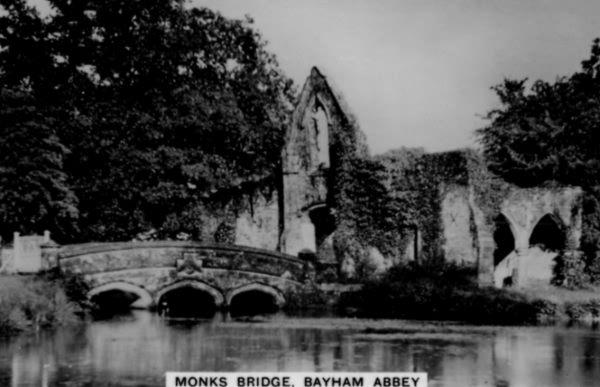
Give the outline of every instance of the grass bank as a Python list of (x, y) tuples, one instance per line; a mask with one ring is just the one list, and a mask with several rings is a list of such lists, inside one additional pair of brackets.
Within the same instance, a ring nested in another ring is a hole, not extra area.
[(79, 320), (78, 315), (83, 314), (85, 300), (82, 282), (75, 278), (66, 277), (55, 274), (47, 274), (42, 276), (0, 276), (0, 334), (8, 334), (18, 331), (35, 330), (69, 324)]
[(477, 286), (475, 269), (449, 264), (431, 263), (419, 264), (411, 262), (390, 269), (385, 275), (373, 280), (366, 281), (361, 289), (345, 293), (340, 299), (339, 308), (352, 311), (356, 316), (371, 318), (391, 318), (429, 320), (449, 320), (480, 324), (506, 325), (511, 324), (531, 324), (543, 321), (563, 319), (577, 320), (598, 318), (600, 314), (600, 295), (593, 290), (581, 291), (572, 291), (546, 286), (524, 289), (507, 289), (485, 288)]

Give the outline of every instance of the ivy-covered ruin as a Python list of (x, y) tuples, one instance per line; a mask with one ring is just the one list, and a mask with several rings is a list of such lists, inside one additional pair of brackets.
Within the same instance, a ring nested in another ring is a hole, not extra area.
[(559, 186), (520, 188), (489, 173), (481, 154), (471, 149), (429, 154), (420, 149), (399, 148), (381, 155), (371, 156), (356, 119), (339, 91), (319, 69), (313, 68), (303, 88), (288, 126), (282, 152), (281, 169), (269, 184), (257, 184), (240, 197), (231, 216), (224, 220), (216, 216), (214, 237), (217, 242), (219, 228), (226, 228), (225, 242), (272, 249), (313, 260), (325, 280), (355, 280), (380, 273), (402, 261), (452, 262), (475, 269), (480, 283), (489, 285), (526, 284), (533, 281), (550, 282), (555, 258), (559, 253), (566, 254), (579, 250), (582, 225), (582, 190), (576, 187)]

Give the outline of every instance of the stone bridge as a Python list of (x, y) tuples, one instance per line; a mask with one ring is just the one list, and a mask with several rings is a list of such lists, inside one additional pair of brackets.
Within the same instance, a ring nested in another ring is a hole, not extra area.
[(182, 290), (195, 290), (196, 295), (187, 294), (184, 301), (193, 308), (196, 301), (209, 299), (215, 308), (225, 308), (230, 306), (236, 297), (247, 293), (262, 294), (262, 300), (269, 299), (278, 308), (285, 303), (285, 293), (300, 287), (308, 267), (298, 258), (276, 252), (240, 246), (167, 241), (146, 242), (102, 243), (42, 247), (42, 258), (47, 267), (57, 266), (64, 271), (83, 274), (91, 284), (90, 299), (111, 292), (120, 292), (135, 296), (134, 307), (149, 308), (162, 305), (168, 297)]

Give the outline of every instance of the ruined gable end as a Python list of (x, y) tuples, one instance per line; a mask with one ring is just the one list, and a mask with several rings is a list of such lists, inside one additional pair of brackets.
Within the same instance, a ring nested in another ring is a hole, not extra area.
[(367, 154), (364, 136), (360, 130), (354, 117), (342, 96), (323, 73), (315, 67), (311, 72), (303, 88), (286, 133), (284, 149), (282, 153), (284, 204), (283, 214), (284, 226), (281, 245), (284, 252), (295, 255), (303, 249), (318, 253), (320, 243), (326, 240), (333, 231), (331, 209), (328, 198), (332, 172), (348, 158)]

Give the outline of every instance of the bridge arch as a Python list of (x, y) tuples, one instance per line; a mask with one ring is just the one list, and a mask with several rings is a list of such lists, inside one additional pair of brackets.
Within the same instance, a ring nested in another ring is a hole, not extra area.
[(285, 304), (285, 299), (280, 291), (271, 286), (259, 283), (250, 283), (230, 290), (226, 296), (226, 305), (231, 306), (232, 300), (237, 296), (243, 293), (250, 292), (260, 292), (265, 293), (273, 297), (275, 303), (279, 308)]
[(182, 280), (164, 287), (157, 292), (155, 299), (156, 305), (160, 302), (161, 298), (170, 292), (180, 289), (186, 288), (190, 288), (202, 291), (208, 294), (213, 298), (215, 306), (218, 308), (224, 305), (224, 298), (221, 292), (217, 289), (203, 282), (195, 280)]
[(120, 291), (137, 295), (138, 299), (131, 305), (140, 308), (149, 308), (153, 303), (153, 298), (149, 291), (137, 285), (131, 283), (120, 281), (116, 281), (114, 282), (106, 283), (92, 288), (88, 293), (88, 298), (90, 299), (103, 293), (114, 291)]

